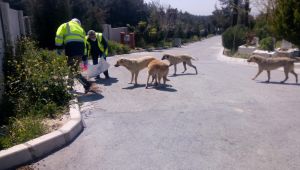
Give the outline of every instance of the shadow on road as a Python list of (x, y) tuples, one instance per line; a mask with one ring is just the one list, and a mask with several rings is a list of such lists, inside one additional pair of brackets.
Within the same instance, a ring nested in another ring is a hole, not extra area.
[(79, 96), (78, 99), (79, 102), (84, 103), (82, 102), (87, 102), (96, 101), (104, 98), (104, 96), (100, 94), (94, 93), (87, 93), (89, 94)]
[(110, 77), (112, 78), (106, 79), (98, 79), (95, 81), (98, 85), (99, 84), (106, 86), (111, 86), (113, 84), (118, 82), (118, 79), (116, 78)]
[(151, 85), (149, 89), (153, 89), (161, 91), (170, 92), (177, 92), (177, 90), (171, 87), (173, 86), (169, 85), (161, 85), (155, 86)]
[(266, 84), (282, 85), (289, 85), (293, 86), (291, 85), (296, 86), (300, 86), (300, 84), (294, 83), (288, 83), (274, 82), (258, 81), (257, 81), (257, 83)]
[(194, 73), (179, 73), (181, 74), (172, 75), (168, 76), (171, 77), (184, 76), (186, 76), (197, 75)]
[(136, 85), (134, 85), (127, 87), (121, 89), (132, 90), (138, 88), (146, 87), (145, 86), (145, 84), (140, 84)]

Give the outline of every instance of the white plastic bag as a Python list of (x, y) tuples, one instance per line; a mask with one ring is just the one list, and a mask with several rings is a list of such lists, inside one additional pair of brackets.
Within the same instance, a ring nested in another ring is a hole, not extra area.
[(100, 58), (99, 63), (96, 65), (92, 65), (88, 64), (87, 69), (82, 72), (82, 75), (88, 78), (90, 78), (95, 77), (99, 75), (105, 71), (108, 70), (109, 66), (109, 63), (104, 60), (105, 59)]
[(99, 64), (98, 62), (99, 67), (97, 67), (97, 70), (99, 74), (104, 72), (108, 70), (109, 66), (110, 66), (108, 62), (102, 58), (100, 58)]

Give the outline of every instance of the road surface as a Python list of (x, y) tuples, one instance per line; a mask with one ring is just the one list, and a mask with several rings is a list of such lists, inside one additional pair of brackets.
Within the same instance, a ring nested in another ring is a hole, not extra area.
[[(168, 87), (145, 89), (146, 75), (146, 69), (141, 72), (137, 81), (142, 85), (135, 87), (130, 84), (130, 73), (123, 67), (117, 68), (111, 67), (109, 71), (112, 78), (110, 81), (101, 80), (97, 83), (104, 85), (103, 96), (91, 95), (78, 98), (83, 104), (82, 110), (86, 128), (72, 144), (33, 164), (33, 168), (52, 170), (62, 169), (67, 170), (145, 170), (156, 170), (160, 169), (171, 170), (196, 170), (200, 169), (225, 170), (244, 170), (249, 169), (262, 170), (287, 169), (296, 170), (300, 169), (300, 86), (295, 84), (295, 78), (291, 75), (286, 85), (277, 83), (284, 79), (283, 71), (271, 71), (271, 83), (267, 84), (262, 82), (266, 80), (266, 73), (261, 74), (256, 81), (250, 80), (257, 73), (257, 67), (251, 65), (228, 63), (216, 59), (221, 55), (222, 48), (220, 36), (208, 39), (182, 47), (161, 51), (130, 54), (121, 57), (135, 57), (147, 55), (162, 57), (163, 53), (180, 54), (189, 54), (198, 59), (192, 62), (197, 66), (199, 74), (194, 76), (194, 69), (188, 67), (186, 74), (180, 74), (175, 77), (169, 77)], [(107, 60), (113, 65), (119, 56)], [(179, 74), (183, 69), (181, 63), (176, 69)], [(175, 68), (171, 67), (169, 75), (173, 73)]]

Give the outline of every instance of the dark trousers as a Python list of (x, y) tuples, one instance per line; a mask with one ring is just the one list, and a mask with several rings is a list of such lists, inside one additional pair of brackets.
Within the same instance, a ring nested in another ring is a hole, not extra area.
[[(70, 75), (69, 76), (72, 81), (74, 77), (75, 78), (78, 79), (79, 82), (83, 85), (86, 90), (88, 90), (91, 85), (91, 84), (85, 77), (81, 75), (79, 65), (80, 64), (82, 60), (82, 56), (75, 56), (71, 57), (68, 57), (68, 61), (67, 62), (69, 67), (71, 71)], [(74, 83), (72, 82), (70, 82), (70, 84), (72, 87)]]
[[(93, 65), (97, 65), (98, 63), (98, 61), (99, 55), (92, 55), (93, 63)], [(109, 75), (108, 70), (104, 72), (103, 72), (106, 78), (109, 78)], [(106, 60), (105, 56), (104, 59)]]

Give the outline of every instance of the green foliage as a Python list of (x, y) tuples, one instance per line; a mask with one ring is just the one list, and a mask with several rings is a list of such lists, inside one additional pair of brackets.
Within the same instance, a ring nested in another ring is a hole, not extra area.
[(273, 17), (274, 17), (273, 22), (273, 28), (278, 37), (281, 38), (285, 39), (298, 46), (300, 46), (300, 1), (298, 0), (277, 0), (277, 2), (275, 10)]
[(270, 51), (274, 51), (274, 44), (273, 39), (272, 37), (269, 37), (262, 39), (259, 44), (260, 44), (260, 48), (259, 46), (260, 49)]
[(4, 127), (1, 128), (0, 141), (0, 150), (22, 143), (40, 136), (41, 135), (46, 131), (46, 127), (42, 123), (42, 119), (38, 117), (34, 116), (36, 117), (28, 116), (30, 117), (16, 118), (10, 118), (8, 126)]
[(54, 48), (54, 39), (56, 32), (57, 28), (63, 23), (68, 21), (71, 17), (71, 11), (70, 4), (69, 0), (42, 0), (44, 1), (36, 0), (25, 0), (23, 4), (27, 6), (27, 11), (31, 11), (29, 15), (31, 15), (33, 20), (33, 24), (32, 28), (34, 33), (35, 38), (37, 39), (40, 46), (42, 47), (46, 47), (51, 49)]
[(269, 23), (269, 22), (266, 15), (264, 14), (260, 14), (262, 15), (257, 16), (256, 21), (254, 28), (254, 31), (257, 37), (261, 40), (270, 36), (271, 36), (271, 29)]
[(4, 102), (9, 110), (5, 110), (10, 114), (4, 114), (6, 117), (11, 116), (40, 115), (53, 117), (53, 114), (61, 107), (67, 104), (72, 96), (68, 93), (66, 84), (69, 73), (69, 69), (67, 65), (67, 61), (65, 56), (59, 56), (53, 51), (38, 49), (36, 43), (25, 37), (18, 42), (15, 56), (11, 55), (6, 55), (5, 70), (5, 94), (4, 94), (6, 101)]
[(112, 56), (118, 54), (128, 54), (130, 52), (130, 48), (126, 45), (121, 44), (113, 41), (108, 41), (109, 51), (109, 55)]
[(228, 28), (222, 35), (222, 42), (224, 47), (233, 51), (237, 51), (238, 47), (246, 43), (246, 40), (247, 28), (243, 26), (239, 25), (236, 25), (238, 26)]

